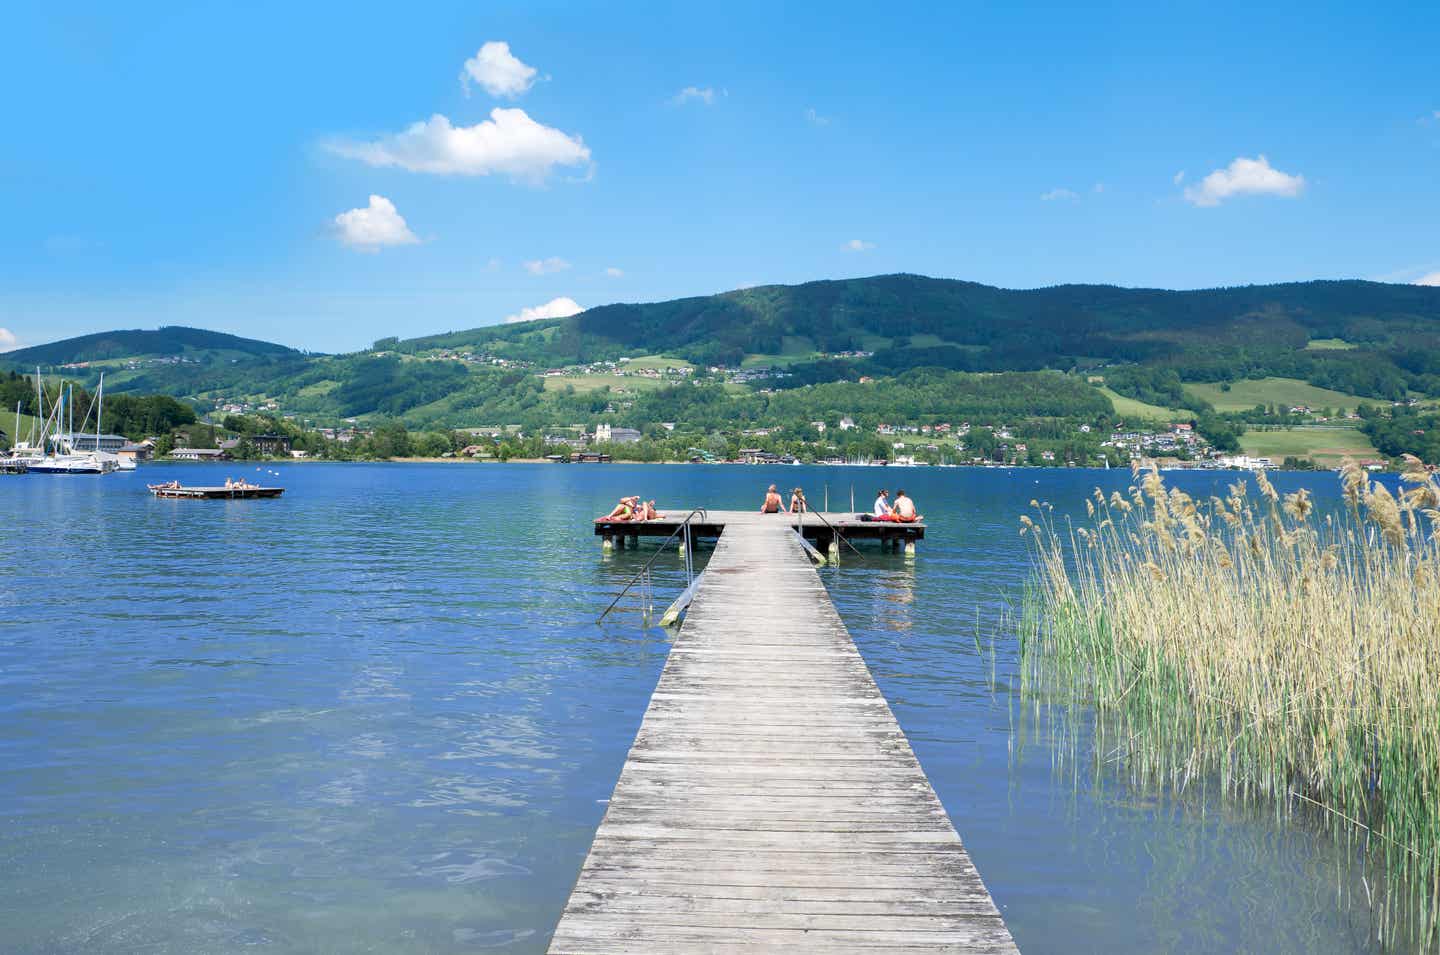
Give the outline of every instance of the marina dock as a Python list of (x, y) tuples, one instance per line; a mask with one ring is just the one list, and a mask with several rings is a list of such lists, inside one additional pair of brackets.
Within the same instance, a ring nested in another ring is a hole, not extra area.
[(551, 954), (756, 951), (1015, 952), (1011, 936), (930, 783), (824, 589), (788, 516), (713, 512), (705, 520), (725, 519), (715, 551), (672, 649), (572, 894), (550, 943)]

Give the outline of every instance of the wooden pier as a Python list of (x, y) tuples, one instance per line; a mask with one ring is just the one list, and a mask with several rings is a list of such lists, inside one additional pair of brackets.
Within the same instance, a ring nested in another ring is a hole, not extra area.
[[(718, 539), (731, 524), (751, 525), (758, 522), (795, 529), (822, 551), (837, 551), (840, 545), (835, 538), (836, 532), (847, 541), (879, 541), (882, 550), (904, 550), (913, 555), (916, 542), (924, 539), (926, 530), (925, 522), (907, 523), (860, 520), (854, 512), (824, 512), (765, 514), (749, 511), (706, 510), (691, 521), (692, 540)], [(595, 535), (602, 538), (602, 546), (624, 548), (627, 540), (635, 547), (641, 537), (668, 538), (684, 520), (690, 508), (670, 512), (663, 518), (638, 522), (595, 522)]]
[(552, 954), (758, 951), (1015, 952), (1014, 943), (947, 815), (802, 548), (801, 540), (784, 516), (731, 513), (670, 655), (549, 950)]

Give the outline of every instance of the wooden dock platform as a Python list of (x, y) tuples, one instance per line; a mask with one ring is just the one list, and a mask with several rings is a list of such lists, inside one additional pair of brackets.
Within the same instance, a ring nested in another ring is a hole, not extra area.
[[(834, 538), (837, 532), (848, 541), (879, 541), (883, 549), (904, 549), (913, 554), (915, 542), (925, 539), (926, 528), (925, 522), (905, 523), (860, 520), (854, 512), (811, 512), (803, 514), (761, 514), (756, 511), (706, 510), (690, 522), (693, 539), (718, 539), (731, 524), (749, 525), (758, 521), (798, 529), (806, 539), (823, 551), (837, 544)], [(641, 537), (669, 537), (692, 510), (685, 508), (666, 512), (666, 517), (642, 522), (607, 522), (596, 519), (594, 534), (601, 538), (605, 547), (624, 547), (627, 539), (635, 546)]]
[(223, 486), (194, 486), (150, 485), (149, 489), (155, 497), (164, 498), (213, 500), (272, 498), (282, 496), (284, 488), (248, 485), (227, 487)]
[(670, 655), (549, 950), (552, 954), (758, 951), (1015, 952), (1014, 943), (972, 862), (787, 520), (758, 513), (728, 520)]

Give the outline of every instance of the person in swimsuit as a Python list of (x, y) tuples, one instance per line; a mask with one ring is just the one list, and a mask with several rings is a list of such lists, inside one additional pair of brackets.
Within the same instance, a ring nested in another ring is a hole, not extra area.
[(639, 496), (622, 498), (612, 511), (600, 520), (611, 522), (628, 522), (634, 519), (639, 501)]
[(793, 489), (789, 505), (789, 513), (803, 513), (808, 509), (804, 496), (803, 489), (797, 487)]
[(782, 510), (782, 500), (777, 490), (776, 485), (772, 484), (768, 489), (764, 501), (760, 510), (761, 513), (780, 513)]
[(908, 497), (903, 489), (898, 489), (896, 495), (890, 518), (893, 522), (906, 523), (913, 523), (923, 520), (923, 516), (917, 514), (915, 505), (912, 499)]
[(889, 519), (892, 508), (888, 500), (888, 489), (881, 489), (876, 498), (873, 506), (872, 515), (874, 519), (883, 520)]
[(658, 512), (655, 507), (655, 502), (653, 499), (644, 503), (643, 510), (643, 519), (648, 520), (652, 520), (663, 519), (666, 515), (662, 512)]

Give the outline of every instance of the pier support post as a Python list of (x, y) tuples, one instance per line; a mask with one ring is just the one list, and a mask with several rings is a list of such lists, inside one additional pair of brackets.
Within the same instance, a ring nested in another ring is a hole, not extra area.
[(916, 555), (916, 541), (912, 538), (907, 538), (904, 545), (905, 551), (905, 555), (907, 559), (914, 559)]
[(838, 562), (840, 555), (840, 550), (838, 538), (833, 535), (828, 539), (827, 552), (827, 556), (832, 563)]
[(602, 534), (602, 542), (601, 546), (602, 554), (608, 554), (612, 552), (614, 548), (613, 535), (609, 533)]
[(638, 549), (639, 543), (639, 535), (630, 535), (629, 547), (633, 550), (634, 549)]

